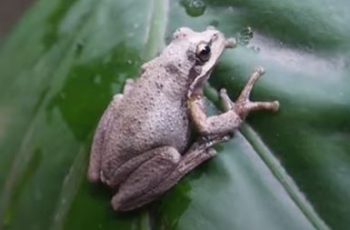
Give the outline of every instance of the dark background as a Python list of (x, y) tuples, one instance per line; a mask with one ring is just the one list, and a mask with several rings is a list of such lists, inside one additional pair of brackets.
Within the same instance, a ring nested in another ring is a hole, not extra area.
[(34, 1), (35, 0), (0, 0), (0, 41), (4, 38), (6, 34), (10, 32), (14, 25), (16, 24), (28, 7), (30, 7)]

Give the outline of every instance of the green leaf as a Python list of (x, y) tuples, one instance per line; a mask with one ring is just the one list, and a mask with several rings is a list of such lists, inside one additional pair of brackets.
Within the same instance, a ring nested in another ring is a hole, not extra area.
[[(73, 1), (39, 0), (0, 47), (0, 229), (234, 229), (347, 229), (350, 224), (350, 182), (350, 146), (349, 142), (350, 122), (350, 79), (350, 51), (349, 2), (345, 0), (306, 0), (302, 2), (262, 0), (225, 0), (207, 1), (195, 0), (165, 1), (159, 0), (147, 1), (77, 0)], [(276, 114), (262, 112), (250, 115), (246, 123), (229, 143), (218, 146), (218, 156), (197, 168), (158, 201), (138, 211), (126, 214), (114, 213), (109, 204), (114, 191), (87, 183), (86, 172), (91, 138), (98, 120), (113, 94), (120, 92), (126, 79), (137, 77), (141, 65), (159, 52), (177, 27), (187, 26), (200, 31), (213, 24), (228, 36), (234, 36), (243, 40), (238, 48), (226, 51), (209, 82), (217, 89), (226, 87), (232, 98), (236, 98), (254, 68), (261, 65), (267, 72), (254, 89), (253, 100), (280, 100), (281, 110)], [(254, 35), (248, 45), (244, 45), (250, 38), (243, 32), (250, 26)]]

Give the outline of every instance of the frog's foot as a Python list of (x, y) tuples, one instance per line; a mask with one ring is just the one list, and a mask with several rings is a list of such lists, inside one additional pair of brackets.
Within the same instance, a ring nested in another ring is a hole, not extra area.
[(239, 97), (235, 103), (232, 102), (229, 98), (227, 94), (225, 89), (220, 90), (220, 95), (224, 103), (224, 106), (225, 110), (229, 110), (233, 109), (241, 118), (241, 119), (245, 119), (245, 118), (249, 113), (253, 111), (264, 110), (278, 111), (279, 107), (279, 103), (278, 101), (268, 102), (253, 102), (249, 99), (251, 91), (252, 91), (253, 87), (259, 78), (264, 74), (264, 70), (262, 67), (258, 67), (253, 73), (250, 78), (248, 82), (242, 91)]

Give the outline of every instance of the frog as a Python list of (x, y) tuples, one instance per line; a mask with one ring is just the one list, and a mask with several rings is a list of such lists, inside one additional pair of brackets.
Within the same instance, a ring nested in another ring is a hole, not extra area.
[(138, 209), (156, 200), (173, 187), (186, 175), (204, 162), (216, 156), (217, 152), (214, 145), (230, 140), (250, 112), (261, 110), (277, 111), (279, 107), (279, 101), (262, 102), (250, 101), (250, 94), (255, 83), (264, 73), (263, 67), (259, 67), (253, 72), (237, 100), (233, 102), (228, 95), (226, 89), (222, 89), (218, 92), (223, 104), (223, 112), (209, 116), (206, 107), (206, 98), (203, 91), (212, 72), (224, 50), (236, 47), (236, 42), (234, 38), (225, 38), (224, 34), (215, 28), (210, 26), (203, 31), (198, 32), (186, 27), (181, 27), (174, 32), (171, 42), (165, 47), (159, 55), (141, 66), (140, 77), (135, 80), (130, 79), (126, 80), (123, 92), (115, 95), (103, 114), (98, 124), (93, 138), (88, 169), (88, 180), (94, 183), (103, 183), (112, 189), (115, 193), (111, 200), (112, 207), (115, 211), (124, 212)]

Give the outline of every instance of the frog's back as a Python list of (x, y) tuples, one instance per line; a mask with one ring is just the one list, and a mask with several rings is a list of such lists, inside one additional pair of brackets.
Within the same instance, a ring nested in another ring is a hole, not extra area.
[(105, 150), (103, 162), (107, 164), (113, 163), (115, 167), (136, 156), (156, 147), (163, 146), (171, 146), (177, 148), (180, 153), (187, 147), (190, 134), (189, 120), (186, 103), (186, 99), (188, 84), (185, 80), (176, 79), (173, 72), (170, 77), (167, 69), (155, 71), (147, 71), (136, 81), (132, 87), (123, 97), (116, 112), (114, 120), (108, 129), (105, 138)]

